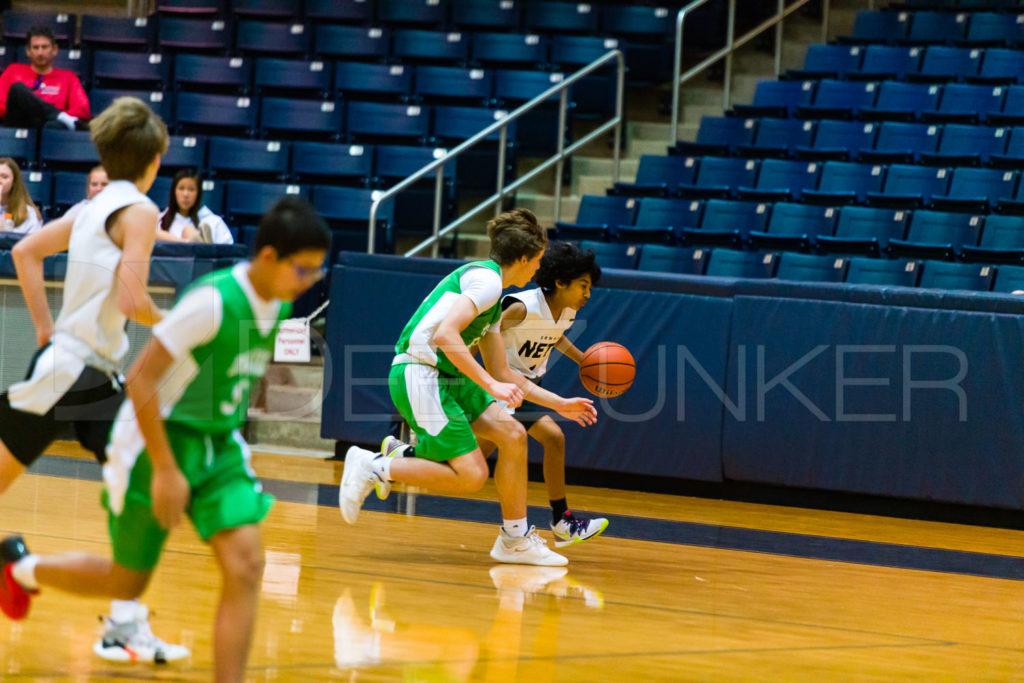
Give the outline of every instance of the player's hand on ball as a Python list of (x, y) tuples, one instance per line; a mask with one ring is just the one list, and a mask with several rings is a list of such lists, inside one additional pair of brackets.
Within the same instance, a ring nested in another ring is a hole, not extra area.
[(520, 406), (523, 400), (523, 391), (514, 383), (494, 382), (489, 393), (496, 399), (506, 402), (510, 407), (514, 408)]
[(596, 423), (597, 419), (597, 412), (593, 405), (593, 401), (587, 398), (575, 397), (576, 398), (566, 399), (563, 407), (557, 411), (561, 416), (572, 420), (585, 427)]
[(151, 493), (154, 515), (162, 527), (169, 530), (176, 526), (181, 520), (190, 496), (190, 489), (188, 481), (179, 468), (175, 467), (155, 469), (152, 476)]

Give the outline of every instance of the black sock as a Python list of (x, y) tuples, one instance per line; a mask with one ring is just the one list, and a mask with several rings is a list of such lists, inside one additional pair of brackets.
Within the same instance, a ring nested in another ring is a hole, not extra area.
[(402, 457), (415, 457), (415, 446), (409, 445), (403, 451)]
[(551, 504), (553, 524), (557, 524), (568, 509), (566, 498), (555, 500), (550, 500), (550, 506)]

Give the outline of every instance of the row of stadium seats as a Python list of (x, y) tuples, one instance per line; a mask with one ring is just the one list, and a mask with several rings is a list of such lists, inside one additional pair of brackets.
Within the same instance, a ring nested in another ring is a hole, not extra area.
[(780, 202), (774, 204), (726, 200), (630, 199), (584, 196), (576, 223), (556, 222), (554, 238), (562, 239), (674, 245), (726, 245), (757, 250), (762, 248), (890, 257), (913, 257), (993, 263), (1024, 264), (1024, 216), (994, 214), (989, 216), (926, 210), (909, 211), (871, 207), (827, 207)]
[(980, 12), (969, 12), (965, 6), (957, 12), (920, 10), (916, 11), (890, 10), (862, 10), (856, 15), (853, 33), (840, 41), (848, 43), (929, 44), (995, 44), (1016, 42), (1020, 34), (1019, 15), (1014, 13)]
[(898, 286), (988, 292), (1014, 293), (1024, 289), (1024, 267), (1011, 265), (994, 266), (990, 265), (911, 260), (883, 260), (860, 257), (841, 257), (794, 253), (756, 252), (737, 251), (723, 248), (673, 248), (654, 245), (635, 245), (613, 244), (583, 241), (580, 247), (593, 249), (602, 268), (636, 269), (641, 271), (706, 276), (765, 279), (769, 278), (807, 282), (827, 282), (865, 285)]
[[(860, 46), (812, 44), (808, 47), (802, 69), (788, 70), (784, 76), (784, 80), (809, 80), (827, 78), (864, 81), (897, 79), (930, 82), (940, 82), (954, 80), (994, 84), (1018, 82), (1023, 70), (1020, 50), (1002, 47), (968, 48), (939, 46), (915, 47), (878, 45)], [(1024, 24), (1020, 25), (1024, 41)]]

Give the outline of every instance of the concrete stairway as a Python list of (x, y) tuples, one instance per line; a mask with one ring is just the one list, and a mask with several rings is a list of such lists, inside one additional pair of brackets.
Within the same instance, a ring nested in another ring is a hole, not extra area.
[(253, 390), (245, 436), (250, 443), (264, 450), (293, 452), (321, 457), (334, 455), (334, 440), (320, 438), (323, 377), (323, 360), (314, 356), (310, 364), (272, 364), (263, 381)]

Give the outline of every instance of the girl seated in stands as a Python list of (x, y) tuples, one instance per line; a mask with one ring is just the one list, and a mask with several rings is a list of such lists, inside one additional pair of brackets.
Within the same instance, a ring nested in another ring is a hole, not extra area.
[(0, 231), (26, 234), (37, 231), (42, 225), (41, 214), (32, 200), (23, 180), (18, 164), (12, 159), (4, 156), (0, 161), (0, 222)]
[(202, 205), (202, 183), (199, 174), (188, 170), (181, 170), (175, 175), (171, 186), (168, 206), (161, 215), (157, 238), (172, 241), (185, 241), (224, 244), (232, 244), (234, 241), (230, 231), (221, 217), (216, 215), (207, 207)]

